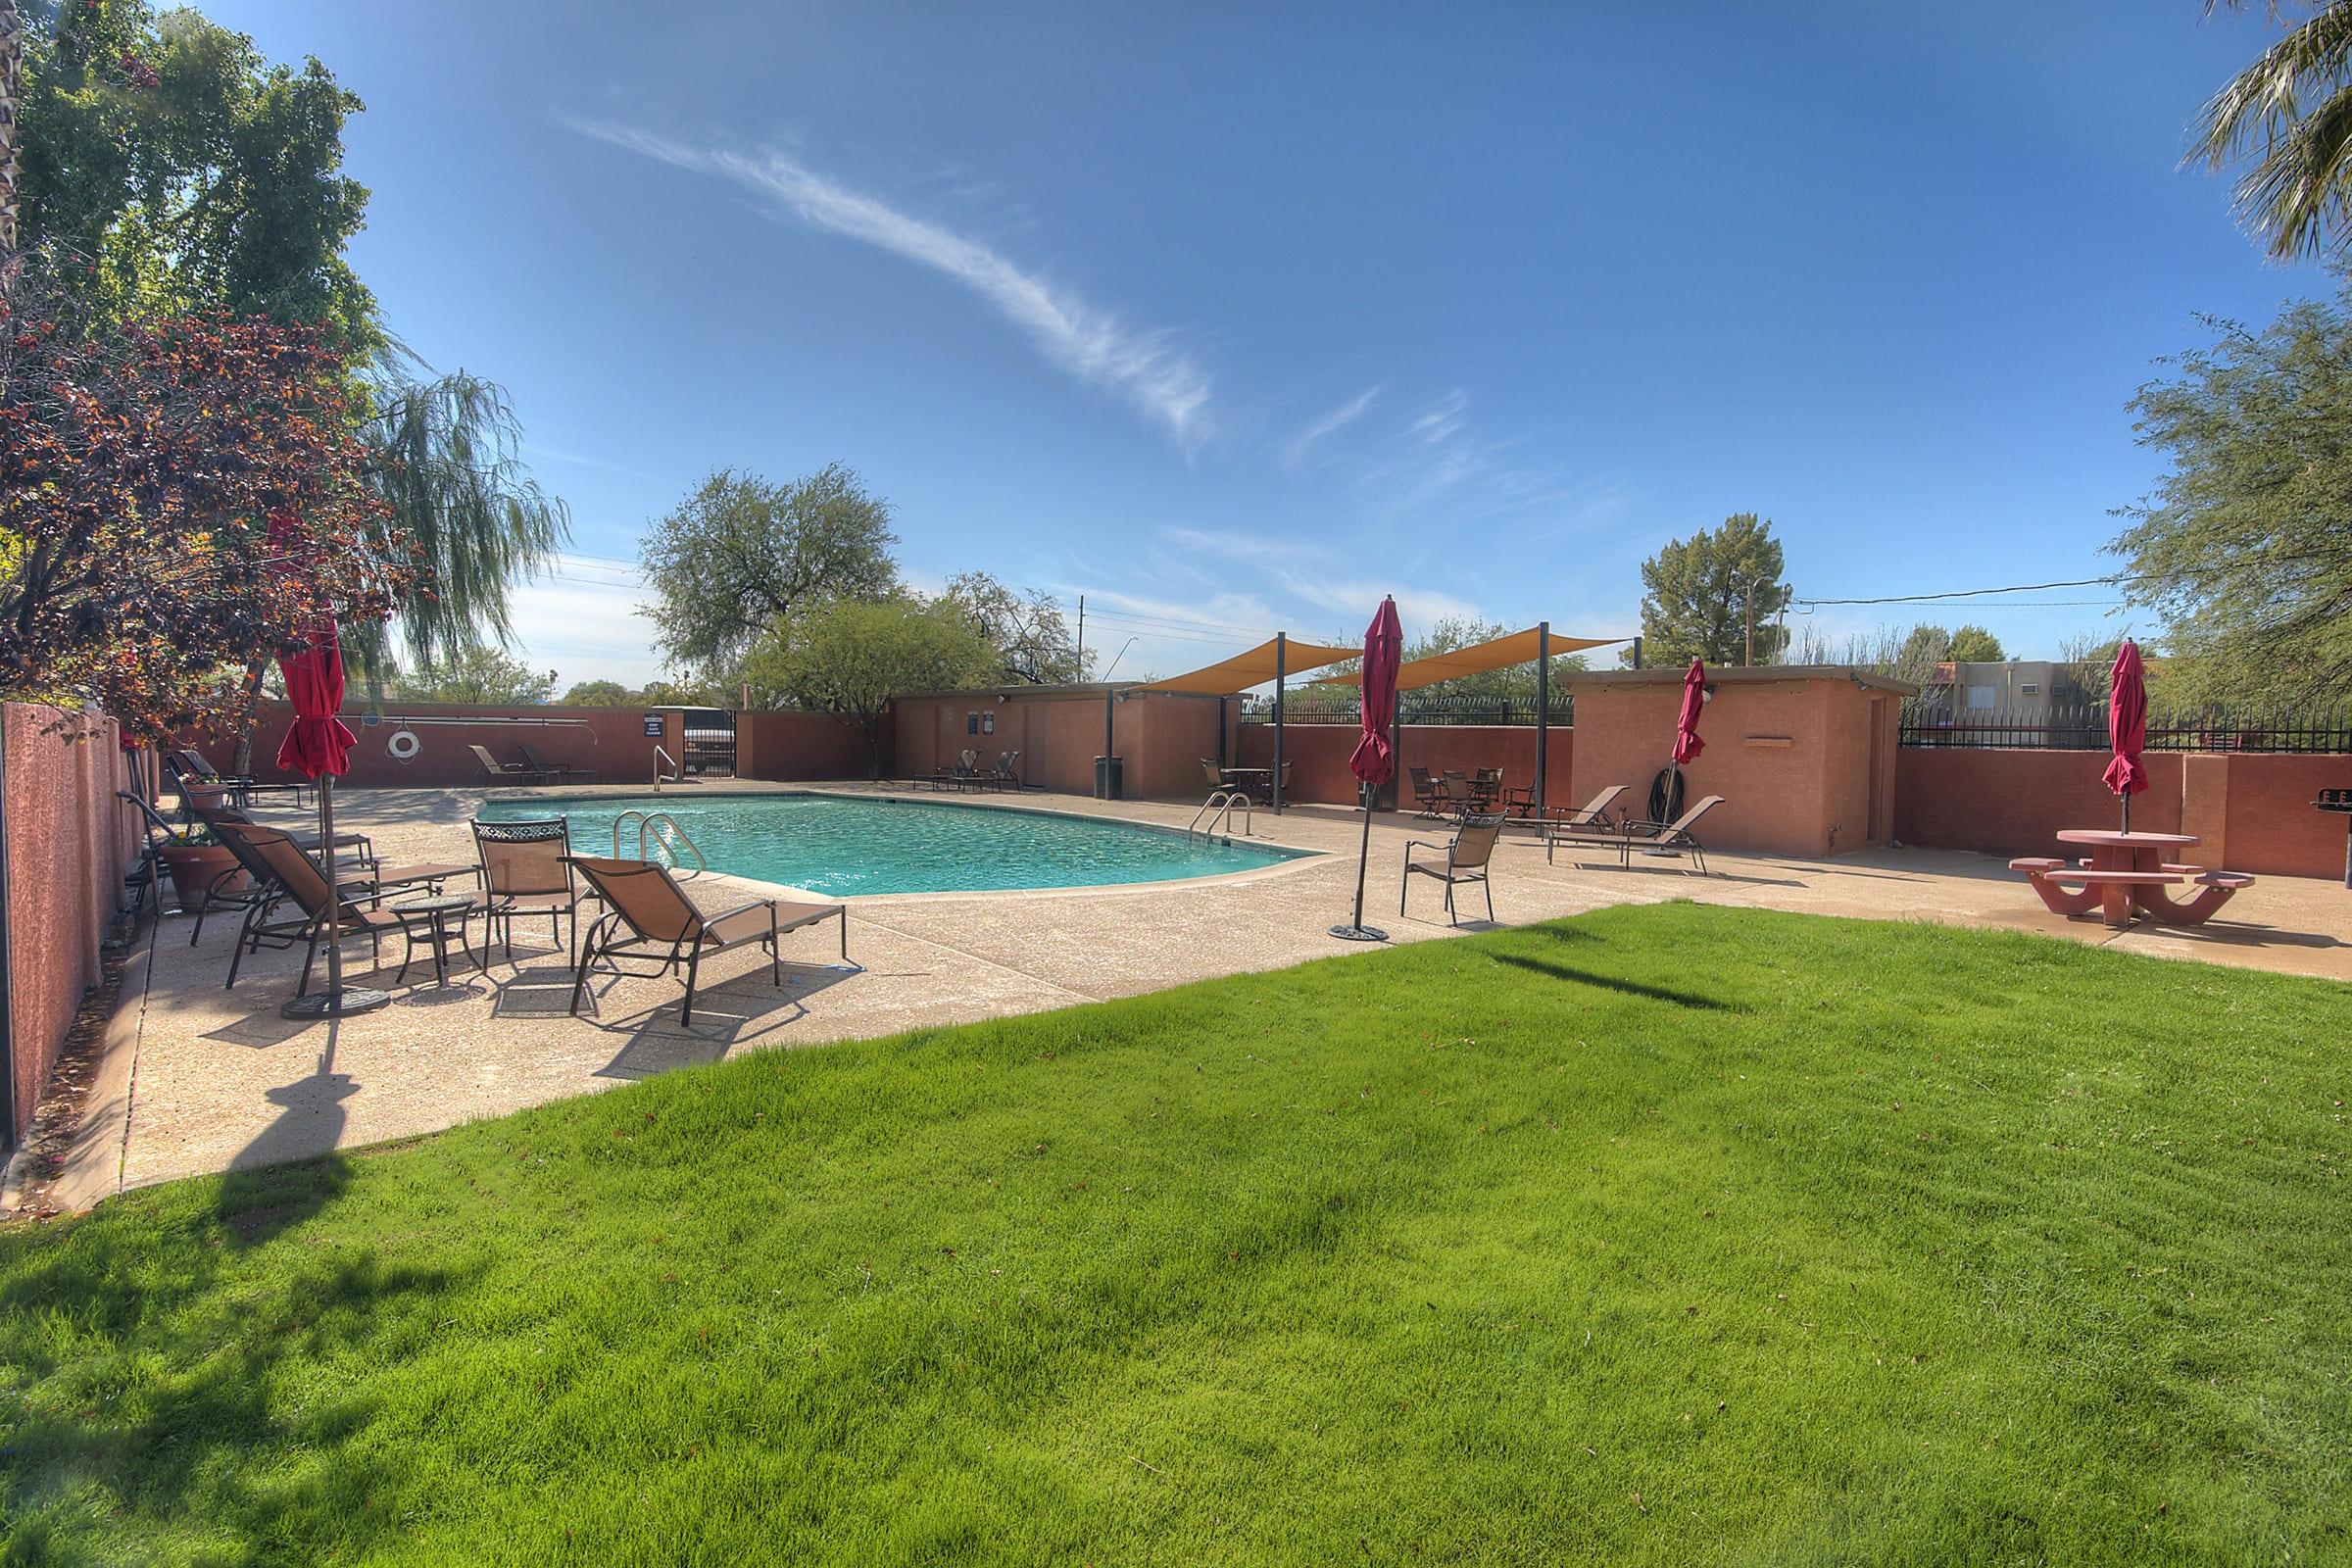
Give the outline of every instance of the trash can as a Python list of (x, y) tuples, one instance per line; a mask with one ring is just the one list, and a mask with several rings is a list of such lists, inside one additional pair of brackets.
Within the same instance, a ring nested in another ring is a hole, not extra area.
[(1123, 800), (1123, 758), (1114, 756), (1098, 756), (1095, 760), (1095, 798), (1104, 800)]

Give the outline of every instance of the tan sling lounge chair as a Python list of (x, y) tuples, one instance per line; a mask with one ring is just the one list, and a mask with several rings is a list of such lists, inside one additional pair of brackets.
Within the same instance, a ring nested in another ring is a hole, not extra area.
[[(761, 899), (708, 916), (691, 902), (663, 865), (657, 862), (572, 856), (569, 859), (611, 911), (594, 924), (579, 951), (570, 1010), (576, 1014), (592, 970), (600, 961), (616, 974), (650, 975), (675, 972), (682, 961), (685, 967), (680, 1025), (690, 1024), (702, 956), (758, 942), (769, 952), (772, 983), (781, 988), (780, 936), (830, 917), (841, 921), (841, 955), (848, 961), (845, 906)], [(634, 971), (622, 967), (621, 958), (652, 960), (654, 968)]]

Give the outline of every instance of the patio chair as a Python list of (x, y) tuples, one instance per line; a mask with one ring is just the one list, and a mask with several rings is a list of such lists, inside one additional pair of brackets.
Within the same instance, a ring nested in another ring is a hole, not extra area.
[(1200, 761), (1203, 774), (1205, 785), (1212, 792), (1226, 788), (1225, 770), (1223, 766), (1210, 758), (1200, 758)]
[(151, 894), (154, 899), (159, 919), (163, 912), (162, 886), (168, 875), (162, 854), (164, 847), (174, 841), (175, 836), (170, 822), (141, 796), (127, 791), (117, 791), (118, 800), (135, 807), (141, 815), (140, 845), (134, 863), (124, 874), (124, 886), (130, 897), (129, 910), (134, 916)]
[(305, 784), (260, 782), (248, 776), (222, 776), (195, 748), (179, 748), (162, 755), (160, 760), (183, 805), (191, 800), (195, 791), (217, 791), (239, 808), (249, 806), (252, 795), (258, 793), (290, 795), (296, 807), (304, 803)]
[(975, 750), (966, 749), (960, 753), (957, 762), (951, 768), (936, 769), (931, 780), (939, 788), (979, 789), (986, 780), (979, 764), (979, 753)]
[(481, 776), (479, 782), (487, 783), (502, 780), (524, 782), (535, 785), (547, 782), (550, 776), (544, 769), (529, 762), (499, 762), (484, 746), (470, 743), (467, 748), (476, 760)]
[[(383, 895), (398, 886), (423, 881), (436, 892), (441, 881), (475, 874), (472, 867), (453, 864), (421, 865), (377, 877), (346, 880), (330, 893), (324, 870), (284, 832), (243, 821), (214, 824), (214, 831), (254, 876), (256, 885), (236, 941), (224, 988), (232, 988), (244, 955), (268, 945), (282, 948), (306, 944), (306, 956), (297, 995), (306, 994), (320, 945), (325, 940), (330, 906), (335, 910), (338, 939), (368, 936), (373, 956), (379, 958), (382, 936), (406, 930), (400, 916), (380, 906)], [(273, 919), (279, 908), (290, 903), (299, 913), (294, 917)]]
[(1493, 811), (1502, 793), (1504, 770), (1498, 767), (1491, 768), (1482, 767), (1474, 770), (1469, 786), (1472, 810), (1481, 813)]
[(1426, 818), (1437, 819), (1446, 815), (1461, 804), (1452, 794), (1444, 779), (1434, 777), (1426, 767), (1408, 767), (1416, 804), (1416, 814)]
[(1023, 787), (1018, 772), (1018, 763), (1021, 754), (1017, 749), (1001, 753), (997, 761), (987, 774), (987, 782), (994, 786), (1010, 788), (1016, 791)]
[[(564, 941), (567, 958), (576, 958), (578, 895), (570, 864), (567, 817), (553, 818), (496, 822), (473, 821), (471, 825), (479, 861), (487, 925), (484, 949), (503, 923), (506, 956), (512, 962), (514, 922), (516, 914), (549, 915), (552, 939)], [(568, 935), (564, 923), (568, 916)]]
[(559, 783), (576, 782), (593, 784), (597, 777), (597, 770), (579, 767), (573, 764), (549, 762), (528, 745), (518, 743), (517, 748), (526, 764), (552, 781)]
[(1711, 809), (1726, 803), (1723, 796), (1708, 796), (1698, 801), (1672, 823), (1629, 821), (1623, 825), (1621, 861), (1629, 866), (1631, 853), (1636, 846), (1664, 855), (1688, 851), (1698, 874), (1707, 874), (1703, 847), (1691, 828)]
[[(1445, 906), (1450, 923), (1458, 925), (1454, 889), (1458, 884), (1477, 883), (1484, 888), (1490, 921), (1494, 918), (1490, 876), (1491, 858), (1504, 822), (1498, 814), (1476, 815), (1464, 813), (1451, 839), (1444, 843), (1412, 841), (1405, 846), (1398, 913), (1403, 916), (1411, 876), (1418, 874), (1441, 880), (1446, 886)], [(1414, 850), (1445, 851), (1444, 864), (1415, 860)]]
[[(617, 974), (647, 976), (675, 972), (681, 961), (686, 965), (679, 1025), (689, 1025), (698, 985), (701, 958), (757, 942), (769, 952), (772, 983), (781, 989), (780, 935), (829, 917), (841, 920), (841, 954), (847, 962), (846, 906), (760, 899), (709, 916), (696, 907), (661, 862), (587, 857), (567, 857), (610, 910), (593, 925), (577, 956), (570, 1011), (576, 1015), (592, 970), (600, 960)], [(651, 960), (656, 967), (636, 972), (622, 967), (622, 958)]]

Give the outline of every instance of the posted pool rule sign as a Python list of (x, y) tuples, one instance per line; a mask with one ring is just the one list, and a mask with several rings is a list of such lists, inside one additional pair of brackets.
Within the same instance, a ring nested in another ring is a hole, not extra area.
[(663, 738), (665, 731), (664, 715), (659, 712), (648, 712), (643, 715), (643, 732), (645, 737), (659, 739)]

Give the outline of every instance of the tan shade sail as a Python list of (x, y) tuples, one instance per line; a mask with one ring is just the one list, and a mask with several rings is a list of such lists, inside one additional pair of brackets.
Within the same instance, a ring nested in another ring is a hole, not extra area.
[[(1137, 690), (1177, 692), (1230, 697), (1277, 679), (1277, 640), (1270, 641), (1212, 665), (1184, 674), (1145, 684)], [(1360, 656), (1360, 648), (1334, 648), (1288, 639), (1280, 673), (1290, 676)]]
[[(1539, 658), (1540, 629), (1530, 628), (1486, 642), (1407, 662), (1399, 665), (1396, 687), (1399, 691), (1416, 689), (1457, 677), (1532, 662)], [(1582, 638), (1553, 633), (1547, 646), (1551, 655), (1566, 655), (1626, 640)], [(1356, 684), (1358, 676), (1351, 673), (1324, 677), (1334, 684)]]

